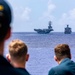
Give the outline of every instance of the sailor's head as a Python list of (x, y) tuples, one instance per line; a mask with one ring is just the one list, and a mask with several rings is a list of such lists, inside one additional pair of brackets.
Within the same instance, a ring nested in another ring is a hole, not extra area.
[(7, 2), (5, 1), (7, 0), (0, 0), (0, 41), (2, 41), (5, 37), (10, 27), (11, 19), (12, 15), (11, 17), (11, 10)]

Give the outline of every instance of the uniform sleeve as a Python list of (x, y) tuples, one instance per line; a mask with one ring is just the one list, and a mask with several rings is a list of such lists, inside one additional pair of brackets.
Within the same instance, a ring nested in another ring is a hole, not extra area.
[(49, 75), (58, 75), (54, 73), (56, 72), (52, 69), (51, 69), (48, 74)]

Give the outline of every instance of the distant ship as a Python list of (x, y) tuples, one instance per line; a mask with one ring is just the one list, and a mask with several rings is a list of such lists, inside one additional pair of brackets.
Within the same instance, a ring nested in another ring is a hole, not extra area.
[(52, 31), (53, 31), (51, 24), (51, 21), (49, 21), (49, 25), (47, 29), (35, 29), (33, 30), (40, 34), (47, 34), (51, 32)]
[(71, 28), (70, 28), (68, 24), (67, 27), (65, 29), (64, 33), (67, 34), (71, 34), (72, 32)]

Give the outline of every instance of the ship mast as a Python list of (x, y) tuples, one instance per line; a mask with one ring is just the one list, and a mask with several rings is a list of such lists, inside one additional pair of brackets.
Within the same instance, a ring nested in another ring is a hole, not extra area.
[(49, 23), (48, 29), (51, 29), (53, 27), (51, 26), (52, 22), (50, 20)]

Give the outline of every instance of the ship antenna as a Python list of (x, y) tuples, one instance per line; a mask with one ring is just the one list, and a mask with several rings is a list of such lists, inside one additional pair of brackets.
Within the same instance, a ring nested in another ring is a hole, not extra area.
[(68, 23), (67, 26), (68, 27), (69, 27)]
[(52, 28), (51, 23), (53, 22), (49, 21), (49, 24), (48, 29), (51, 29)]
[(53, 22), (49, 21), (49, 26), (51, 26), (51, 23)]

